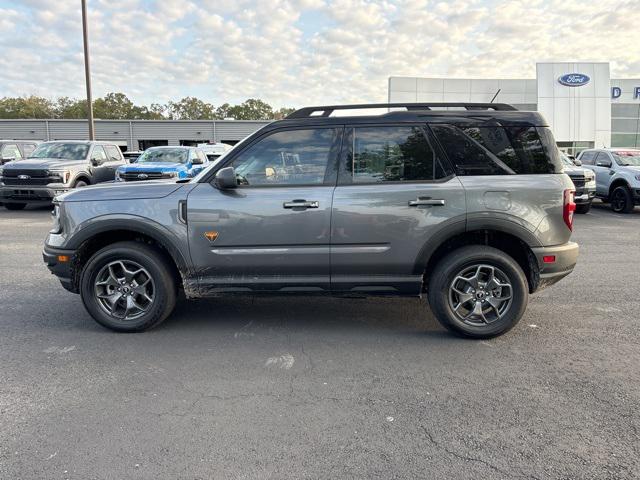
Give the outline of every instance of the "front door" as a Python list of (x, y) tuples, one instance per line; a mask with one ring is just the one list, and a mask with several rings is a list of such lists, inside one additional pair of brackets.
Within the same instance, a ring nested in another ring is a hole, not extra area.
[(403, 294), (416, 295), (420, 293), (425, 264), (420, 264), (421, 255), (429, 239), (447, 229), (451, 232), (465, 230), (465, 194), (461, 183), (439, 156), (431, 135), (422, 125), (406, 125), (394, 126), (365, 126), (346, 129), (340, 161), (339, 182), (334, 195), (332, 224), (331, 271), (332, 290), (338, 293)]
[(266, 291), (297, 292), (329, 291), (330, 277), (329, 251), (332, 199), (336, 180), (336, 162), (343, 128), (306, 128), (280, 130), (264, 134), (255, 141), (226, 160), (220, 167), (234, 166), (238, 180), (238, 188), (221, 190), (209, 183), (199, 183), (187, 197), (187, 214), (191, 258), (202, 290), (207, 293)]
[(103, 146), (99, 145), (94, 145), (90, 157), (91, 166), (90, 167), (93, 178), (93, 183), (101, 183), (110, 180), (109, 170), (110, 170), (108, 159)]
[(595, 164), (592, 168), (596, 177), (596, 191), (599, 196), (607, 197), (609, 193), (609, 188), (610, 178), (613, 173), (613, 160), (607, 152), (599, 151), (595, 159)]

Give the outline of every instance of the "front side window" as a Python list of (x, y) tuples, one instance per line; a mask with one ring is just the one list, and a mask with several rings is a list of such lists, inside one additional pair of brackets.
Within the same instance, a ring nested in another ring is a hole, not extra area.
[(583, 164), (588, 165), (594, 165), (595, 161), (596, 152), (592, 151), (586, 151), (584, 152), (583, 152), (579, 159)]
[(338, 129), (326, 129), (307, 129), (280, 131), (264, 137), (241, 153), (230, 165), (234, 167), (240, 186), (281, 185), (292, 185), (323, 184), (332, 149), (338, 136)]
[(552, 152), (545, 151), (539, 129), (533, 126), (472, 126), (432, 125), (432, 129), (461, 175), (494, 175), (517, 174), (536, 174), (555, 173), (562, 170), (561, 162), (557, 154), (557, 149), (551, 137), (548, 143)]
[(24, 154), (27, 157), (29, 157), (32, 153), (35, 150), (36, 146), (35, 144), (23, 144), (22, 147)]
[(121, 156), (119, 148), (115, 146), (111, 145), (107, 145), (104, 147), (107, 155), (110, 161), (117, 161), (121, 160)]
[(611, 160), (608, 154), (604, 152), (598, 152), (598, 153), (595, 160), (595, 164), (598, 166), (611, 166)]
[(344, 169), (351, 177), (352, 183), (376, 183), (394, 181), (430, 181), (448, 176), (446, 172), (429, 142), (423, 129), (418, 126), (394, 126), (384, 127), (359, 127), (351, 130), (351, 154), (345, 157), (347, 164)]
[(136, 160), (136, 163), (179, 163), (184, 164), (188, 162), (189, 156), (189, 150), (185, 148), (149, 148)]
[(42, 143), (31, 153), (30, 158), (48, 158), (64, 160), (83, 160), (87, 158), (89, 149), (89, 145), (80, 143)]
[(1, 158), (13, 158), (17, 160), (23, 158), (16, 144), (5, 144), (2, 148), (0, 154)]
[(98, 145), (96, 147), (95, 145), (91, 156), (91, 160), (95, 160), (102, 163), (103, 162), (107, 160), (107, 157), (104, 150), (102, 146)]

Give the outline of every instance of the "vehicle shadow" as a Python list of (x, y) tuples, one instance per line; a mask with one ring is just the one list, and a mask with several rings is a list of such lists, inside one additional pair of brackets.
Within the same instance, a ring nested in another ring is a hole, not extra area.
[(628, 218), (636, 218), (640, 217), (640, 206), (636, 206), (633, 211), (627, 214), (617, 213), (612, 210), (610, 204), (603, 202), (600, 200), (594, 200), (592, 204), (592, 211), (607, 213), (615, 217)]
[(290, 330), (318, 333), (341, 332), (347, 330), (364, 332), (374, 330), (394, 331), (404, 334), (431, 334), (437, 336), (448, 335), (432, 315), (425, 299), (389, 298), (370, 297), (366, 298), (337, 298), (326, 296), (279, 296), (275, 297), (247, 296), (228, 297), (194, 300), (180, 299), (173, 314), (158, 328), (166, 331), (209, 330), (215, 324), (215, 328), (237, 330), (241, 336), (247, 328), (276, 329), (286, 328)]

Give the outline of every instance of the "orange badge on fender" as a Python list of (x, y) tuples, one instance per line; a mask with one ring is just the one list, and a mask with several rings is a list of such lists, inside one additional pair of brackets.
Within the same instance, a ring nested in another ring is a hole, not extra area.
[(218, 236), (218, 232), (216, 231), (206, 231), (205, 233), (204, 231), (204, 235), (210, 242), (214, 242), (217, 238)]

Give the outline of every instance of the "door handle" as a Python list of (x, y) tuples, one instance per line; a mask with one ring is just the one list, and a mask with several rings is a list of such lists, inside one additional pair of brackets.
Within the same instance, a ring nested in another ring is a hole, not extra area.
[(296, 208), (319, 208), (319, 202), (317, 201), (295, 200), (289, 202), (283, 202), (283, 208), (287, 209)]
[(415, 200), (410, 200), (408, 203), (409, 206), (445, 206), (445, 199), (433, 199), (429, 197), (419, 197)]

